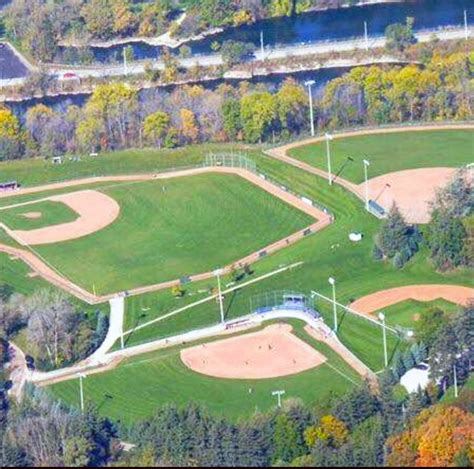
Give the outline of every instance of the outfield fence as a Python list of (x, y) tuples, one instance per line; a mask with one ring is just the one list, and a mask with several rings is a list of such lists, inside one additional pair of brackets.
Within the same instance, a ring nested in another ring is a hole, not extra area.
[(257, 166), (255, 162), (249, 158), (248, 158), (246, 154), (242, 152), (221, 152), (217, 153), (211, 152), (205, 156), (204, 166), (215, 167), (223, 166), (226, 167), (239, 168), (244, 169), (253, 173), (257, 175)]

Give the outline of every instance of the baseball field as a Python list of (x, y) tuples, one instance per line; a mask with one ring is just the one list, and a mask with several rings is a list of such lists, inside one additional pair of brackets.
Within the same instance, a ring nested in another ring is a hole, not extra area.
[[(84, 190), (97, 191), (115, 200), (121, 211), (106, 227), (77, 239), (31, 246), (38, 253), (68, 278), (89, 291), (107, 293), (170, 280), (211, 270), (230, 263), (290, 235), (314, 222), (314, 218), (245, 180), (233, 175), (205, 174), (165, 180), (93, 183), (0, 199), (0, 206), (34, 201), (49, 196)], [(473, 288), (472, 271), (463, 268), (445, 275), (435, 271), (429, 260), (426, 245), (400, 270), (371, 258), (372, 240), (382, 222), (365, 211), (363, 203), (357, 195), (310, 172), (264, 154), (255, 148), (245, 151), (257, 164), (259, 171), (286, 188), (323, 206), (335, 219), (321, 230), (252, 263), (251, 279), (296, 262), (303, 262), (297, 267), (225, 295), (224, 308), (226, 320), (250, 313), (250, 299), (261, 292), (292, 290), (308, 294), (314, 290), (326, 296), (332, 295), (328, 277), (336, 278), (337, 300), (345, 306), (379, 291), (398, 287), (439, 284)], [(290, 321), (294, 334), (326, 357), (326, 361), (313, 368), (293, 375), (257, 380), (225, 379), (202, 375), (186, 367), (180, 357), (182, 347), (169, 348), (127, 359), (110, 371), (90, 375), (85, 382), (85, 394), (102, 412), (126, 423), (149, 415), (157, 405), (173, 401), (182, 404), (192, 400), (204, 403), (215, 413), (227, 413), (235, 418), (276, 404), (270, 392), (280, 387), (286, 391), (286, 398), (298, 397), (308, 402), (324, 401), (331, 393), (345, 391), (361, 379), (356, 372), (330, 348), (306, 334), (301, 323)], [(371, 177), (385, 176), (391, 172), (431, 167), (456, 167), (471, 163), (474, 155), (474, 139), (472, 129), (386, 133), (333, 139), (334, 168), (342, 165), (349, 154), (355, 159), (340, 175), (353, 183), (363, 182), (363, 168), (358, 160), (370, 154)], [(37, 164), (34, 174), (29, 174), (23, 162), (5, 164), (8, 179), (24, 179), (33, 185), (59, 181), (75, 174), (86, 177), (110, 167), (110, 174), (135, 174), (156, 165), (158, 150), (152, 160), (151, 151), (103, 155), (105, 160), (84, 158), (76, 171), (73, 162), (58, 168)], [(205, 297), (216, 284), (212, 276), (184, 284), (185, 295), (178, 300), (171, 294), (169, 288), (126, 298), (124, 330), (129, 330)], [(338, 307), (339, 323), (338, 337), (349, 350), (375, 372), (383, 368), (382, 330), (378, 325)], [(215, 324), (219, 321), (219, 305), (210, 301), (128, 334), (124, 344), (129, 347)], [(41, 229), (49, 225), (73, 222), (70, 211), (51, 207), (49, 200), (0, 211), (0, 221), (13, 230)], [(405, 328), (413, 328), (418, 314), (437, 306), (455, 313), (459, 306), (442, 299), (419, 301), (407, 297), (385, 308), (388, 324)], [(324, 170), (325, 141), (288, 149), (288, 155)], [(199, 162), (199, 146), (175, 153), (163, 152), (163, 165), (184, 167)], [(0, 268), (0, 281), (43, 284), (43, 280), (26, 278), (27, 268), (18, 270), (19, 263), (4, 256), (6, 264), (15, 268)], [(71, 380), (52, 385), (51, 392), (74, 406), (78, 406), (78, 382)], [(404, 336), (388, 333), (389, 357), (408, 344)], [(328, 325), (332, 327), (333, 313), (331, 303), (319, 299), (315, 305)], [(363, 233), (363, 240), (354, 244), (347, 236), (354, 231)], [(32, 212), (44, 212), (45, 219), (21, 216)], [(223, 275), (223, 287), (232, 283), (230, 275)], [(321, 153), (321, 163), (312, 160), (315, 152)], [(3, 233), (1, 243), (9, 239)]]

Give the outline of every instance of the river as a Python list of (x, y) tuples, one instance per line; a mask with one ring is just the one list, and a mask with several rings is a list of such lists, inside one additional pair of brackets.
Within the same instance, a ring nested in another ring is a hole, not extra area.
[[(408, 16), (415, 19), (414, 27), (416, 31), (462, 25), (464, 21), (464, 10), (467, 10), (468, 18), (474, 18), (474, 0), (410, 0), (403, 3), (384, 3), (312, 12), (293, 16), (263, 20), (256, 23), (227, 29), (223, 32), (201, 40), (187, 43), (193, 54), (208, 54), (212, 52), (211, 45), (214, 41), (221, 43), (226, 40), (234, 40), (250, 42), (257, 48), (260, 44), (260, 35), (262, 31), (265, 45), (269, 47), (321, 41), (345, 40), (364, 35), (364, 21), (367, 22), (369, 36), (383, 36), (386, 26), (396, 22), (404, 22)], [(157, 59), (163, 49), (159, 46), (152, 46), (142, 42), (102, 48), (95, 47), (91, 49), (96, 61), (104, 63), (120, 60), (124, 45), (130, 45), (133, 49), (135, 59)]]

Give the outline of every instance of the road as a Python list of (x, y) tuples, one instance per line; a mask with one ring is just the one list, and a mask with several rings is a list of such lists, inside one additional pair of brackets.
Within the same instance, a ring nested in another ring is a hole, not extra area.
[[(386, 45), (386, 37), (369, 37), (367, 42), (362, 38), (358, 38), (342, 41), (321, 42), (265, 49), (263, 59), (268, 60), (283, 59), (293, 57), (300, 57), (310, 55), (321, 55), (331, 53), (349, 52), (356, 50), (368, 50), (382, 48)], [(143, 74), (147, 63), (151, 63), (154, 70), (163, 70), (165, 66), (164, 61), (137, 61), (130, 63), (126, 68), (122, 65), (67, 66), (62, 64), (51, 64), (47, 65), (50, 75), (61, 76), (67, 72), (72, 72), (81, 78), (101, 78), (115, 76)], [(466, 38), (466, 32), (464, 28), (455, 28), (446, 30), (433, 30), (415, 33), (417, 40), (422, 43), (431, 41), (434, 33), (441, 40), (449, 40), (462, 39)], [(206, 67), (223, 65), (223, 61), (220, 54), (194, 56), (190, 58), (177, 59), (180, 67), (187, 68), (198, 66)], [(262, 60), (261, 50), (256, 50), (250, 62), (257, 62)], [(470, 27), (467, 32), (467, 37), (472, 37), (474, 33), (474, 27)], [(9, 82), (0, 80), (0, 86), (7, 86)]]

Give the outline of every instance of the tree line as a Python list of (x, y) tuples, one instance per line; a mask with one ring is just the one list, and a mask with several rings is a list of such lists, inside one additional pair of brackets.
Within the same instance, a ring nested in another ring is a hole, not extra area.
[[(269, 89), (266, 85), (242, 82), (235, 86), (225, 83), (212, 90), (198, 85), (187, 85), (166, 89), (155, 89), (140, 93), (125, 83), (99, 84), (83, 107), (73, 105), (61, 110), (55, 110), (42, 104), (31, 107), (24, 116), (16, 116), (6, 106), (0, 107), (0, 160), (37, 156), (46, 157), (70, 153), (150, 146), (170, 148), (191, 143), (208, 142), (242, 141), (252, 143), (283, 140), (308, 132), (309, 124), (309, 108), (307, 92), (302, 85), (289, 78), (282, 83), (277, 90)], [(435, 51), (425, 65), (357, 67), (342, 76), (329, 81), (314, 97), (315, 122), (318, 131), (347, 127), (421, 121), (467, 120), (473, 117), (473, 104), (470, 89), (472, 57), (464, 53), (455, 53), (443, 56)]]

